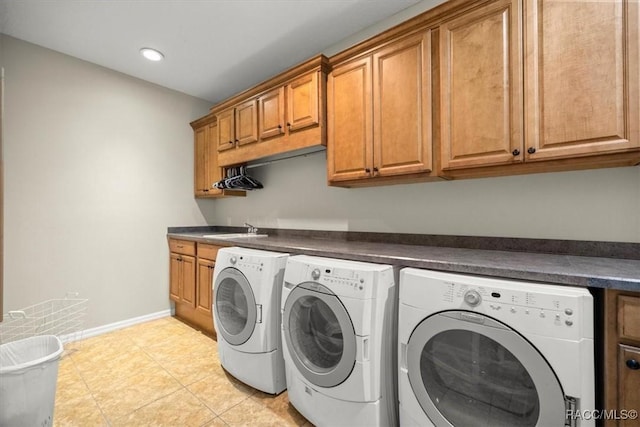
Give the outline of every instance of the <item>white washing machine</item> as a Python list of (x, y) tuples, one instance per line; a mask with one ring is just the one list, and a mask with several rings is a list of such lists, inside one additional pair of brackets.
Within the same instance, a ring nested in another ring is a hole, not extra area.
[(289, 400), (298, 411), (314, 424), (320, 426), (397, 426), (397, 397), (395, 375), (397, 370), (395, 330), (397, 317), (396, 271), (390, 266), (300, 255), (289, 257), (287, 264), (282, 299), (282, 329)]
[(400, 271), (399, 308), (399, 378), (400, 421), (402, 425), (438, 426), (544, 427), (559, 426), (593, 426), (595, 421), (580, 420), (579, 411), (595, 409), (593, 321), (593, 298), (586, 289), (470, 276), (407, 268)]
[(280, 300), (285, 267), (288, 254), (234, 247), (220, 249), (217, 254), (213, 279), (214, 301), (213, 305), (214, 323), (218, 338), (218, 350), (221, 364), (228, 372), (241, 381), (261, 391), (275, 395), (286, 389), (286, 384), (280, 330)]

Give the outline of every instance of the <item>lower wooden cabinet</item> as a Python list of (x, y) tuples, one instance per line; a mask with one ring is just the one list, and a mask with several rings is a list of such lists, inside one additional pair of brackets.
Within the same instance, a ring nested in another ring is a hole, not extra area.
[(174, 239), (169, 239), (170, 253), (170, 299), (175, 302), (175, 315), (182, 320), (207, 333), (215, 336), (212, 308), (213, 300), (212, 282), (217, 252), (221, 247), (214, 245)]
[[(620, 408), (621, 419), (624, 414), (621, 410), (633, 410), (640, 411), (640, 393), (637, 391), (640, 386), (640, 347), (629, 346), (620, 344), (618, 352), (618, 408)], [(640, 421), (639, 419), (630, 419), (620, 420), (618, 425), (628, 427), (637, 426)]]
[(640, 411), (640, 394), (637, 390), (640, 386), (640, 293), (627, 292), (623, 291), (607, 290), (605, 294), (605, 329), (604, 352), (605, 390), (604, 409), (615, 415), (617, 419), (611, 419), (605, 420), (604, 425), (608, 427), (616, 426), (621, 427), (639, 426), (640, 420), (628, 417), (628, 410)]
[(170, 297), (174, 302), (195, 307), (195, 290), (192, 284), (194, 283), (196, 273), (195, 264), (195, 242), (173, 239), (169, 241), (170, 253)]
[(196, 309), (205, 315), (212, 316), (212, 283), (213, 273), (215, 265), (215, 261), (211, 260), (198, 258), (197, 264), (196, 297)]
[(196, 297), (193, 285), (196, 276), (195, 263), (195, 257), (184, 255), (177, 253), (170, 253), (170, 297), (174, 302), (184, 304), (195, 307), (196, 303)]

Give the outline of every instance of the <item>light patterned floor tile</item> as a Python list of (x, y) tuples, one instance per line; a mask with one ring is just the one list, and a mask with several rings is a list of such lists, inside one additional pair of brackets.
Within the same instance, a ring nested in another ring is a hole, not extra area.
[(198, 427), (215, 419), (216, 415), (191, 393), (185, 389), (181, 389), (177, 391), (135, 411), (127, 416), (118, 419), (112, 422), (112, 426), (120, 426), (124, 427), (131, 426), (165, 426)]
[(252, 395), (251, 399), (259, 403), (265, 407), (276, 417), (282, 420), (284, 424), (289, 425), (301, 426), (307, 421), (295, 408), (289, 401), (287, 390), (276, 396), (268, 394), (259, 391)]
[(286, 393), (274, 397), (260, 392), (236, 380), (222, 369), (218, 359), (217, 342), (177, 320), (167, 317), (73, 343), (65, 344), (65, 355), (60, 359), (54, 426), (100, 426), (105, 425), (148, 426), (182, 426), (223, 427), (230, 423), (234, 425), (267, 426), (303, 425), (312, 427), (289, 403)]
[(218, 415), (222, 414), (230, 408), (249, 398), (256, 390), (238, 381), (229, 375), (222, 376), (218, 375), (212, 375), (204, 379), (189, 385), (187, 388)]
[(56, 387), (56, 401), (66, 402), (72, 399), (89, 395), (89, 390), (79, 373), (73, 367), (70, 369), (59, 369)]
[(203, 358), (201, 359), (195, 359), (185, 365), (184, 361), (178, 364), (173, 364), (166, 367), (167, 371), (183, 385), (187, 386), (213, 375), (224, 376), (225, 372), (218, 361), (212, 358), (208, 359)]
[(108, 424), (96, 402), (88, 393), (87, 395), (67, 400), (63, 402), (56, 401), (54, 416), (54, 427), (66, 427), (103, 426), (107, 426)]
[(133, 373), (139, 374), (145, 372), (161, 369), (161, 365), (140, 349), (136, 347), (130, 349), (128, 352), (115, 356), (107, 362), (90, 364), (85, 362), (80, 374), (85, 381), (90, 390), (95, 390), (109, 389), (130, 378)]
[(219, 416), (211, 421), (203, 425), (202, 427), (226, 427), (228, 426)]
[(165, 369), (156, 369), (133, 374), (128, 378), (114, 386), (98, 390), (92, 390), (93, 395), (105, 414), (109, 420), (114, 420), (130, 413), (139, 408), (148, 404), (181, 388), (181, 386)]

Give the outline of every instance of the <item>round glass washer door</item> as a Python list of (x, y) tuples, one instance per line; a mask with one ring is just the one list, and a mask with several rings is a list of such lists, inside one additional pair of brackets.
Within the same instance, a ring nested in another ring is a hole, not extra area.
[(407, 345), (407, 367), (410, 384), (421, 407), (437, 427), (524, 427), (565, 425), (565, 401), (561, 386), (551, 367), (533, 345), (520, 335), (502, 323), (481, 314), (463, 311), (450, 311), (436, 314), (425, 319), (413, 330)]
[(257, 314), (254, 294), (248, 281), (242, 272), (235, 268), (229, 267), (221, 271), (214, 284), (215, 303), (214, 308), (215, 319), (219, 331), (226, 342), (233, 345), (240, 345), (246, 342), (251, 336), (255, 327)]
[(283, 326), (285, 341), (294, 363), (300, 373), (310, 382), (320, 387), (334, 387), (345, 381), (351, 373), (355, 364), (356, 348), (356, 341), (354, 328), (346, 309), (337, 296), (324, 286), (311, 282), (305, 282), (295, 287), (287, 297), (283, 315)]

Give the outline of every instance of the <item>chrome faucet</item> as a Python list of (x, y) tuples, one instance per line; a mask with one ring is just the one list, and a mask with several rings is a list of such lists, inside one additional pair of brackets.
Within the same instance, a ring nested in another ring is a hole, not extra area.
[(246, 227), (248, 227), (248, 233), (251, 234), (257, 234), (258, 232), (258, 228), (250, 224), (245, 222), (244, 225)]

